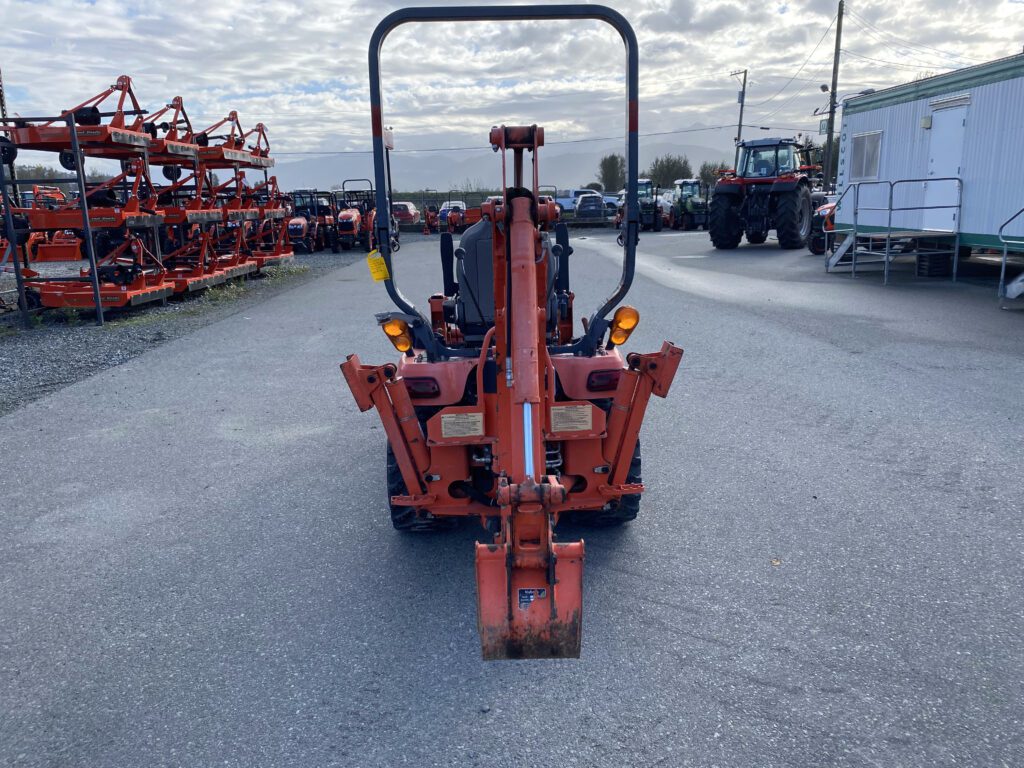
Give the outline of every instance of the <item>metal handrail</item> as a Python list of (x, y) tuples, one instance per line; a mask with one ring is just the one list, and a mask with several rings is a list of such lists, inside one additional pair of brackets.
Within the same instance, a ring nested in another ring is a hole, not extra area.
[(873, 211), (887, 210), (887, 208), (880, 208), (869, 206), (862, 206), (860, 202), (860, 193), (859, 191), (862, 186), (878, 186), (885, 185), (888, 189), (887, 203), (891, 207), (892, 195), (892, 182), (885, 180), (879, 180), (877, 181), (867, 181), (855, 182), (858, 192), (855, 198), (854, 221), (854, 241), (851, 247), (851, 276), (856, 277), (857, 259), (857, 255), (856, 232), (858, 227), (860, 210)]
[[(962, 209), (963, 183), (959, 177), (940, 177), (936, 178), (924, 178), (851, 182), (837, 201), (837, 205), (852, 187), (858, 190), (854, 196), (854, 212), (852, 228), (852, 235), (856, 241), (858, 228), (859, 211), (887, 211), (884, 268), (884, 285), (889, 283), (890, 262), (892, 255), (892, 213), (898, 211), (919, 211), (941, 209), (956, 209), (955, 227), (951, 232), (954, 236), (952, 279), (955, 283), (958, 268), (959, 242)], [(957, 200), (956, 204), (940, 205), (919, 205), (895, 207), (894, 202), (895, 187), (902, 184), (936, 182), (951, 181), (956, 182)], [(888, 186), (887, 206), (883, 207), (861, 205), (859, 191), (862, 186), (877, 186), (884, 185)], [(851, 264), (851, 275), (856, 276), (857, 250), (855, 241), (852, 245)]]
[(1005, 277), (1008, 255), (1009, 245), (1020, 245), (1024, 246), (1024, 239), (1013, 239), (1004, 237), (1004, 231), (1011, 223), (1024, 213), (1024, 207), (1014, 214), (1001, 225), (997, 233), (998, 238), (1003, 245), (1002, 253), (1000, 277), (998, 292), (999, 299), (1005, 298)]
[[(847, 234), (852, 236), (854, 246), (856, 241), (856, 215), (857, 207), (858, 185), (854, 184), (849, 186), (839, 195), (834, 204), (832, 215), (833, 229), (832, 231), (833, 237), (837, 234)], [(843, 200), (850, 191), (853, 191), (853, 200), (854, 218), (850, 229), (839, 229), (840, 225), (838, 218), (840, 207)], [(826, 246), (825, 268), (827, 273), (829, 270), (829, 263), (832, 255)]]
[[(956, 209), (955, 226), (952, 232), (954, 239), (952, 271), (952, 282), (956, 282), (958, 267), (959, 245), (959, 239), (961, 220), (963, 181), (958, 177), (940, 177), (936, 178), (902, 179), (891, 182), (889, 205), (889, 215), (887, 225), (886, 250), (886, 257), (884, 265), (884, 284), (888, 285), (890, 258), (892, 211), (951, 209)], [(909, 206), (894, 209), (892, 205), (895, 187), (902, 184), (952, 181), (956, 182), (957, 200), (956, 205), (922, 206)]]

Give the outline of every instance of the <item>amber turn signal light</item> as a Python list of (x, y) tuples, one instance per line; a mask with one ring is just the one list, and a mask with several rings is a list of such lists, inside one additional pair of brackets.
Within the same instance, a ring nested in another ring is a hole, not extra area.
[(611, 345), (615, 346), (623, 344), (627, 341), (633, 331), (637, 326), (639, 322), (639, 312), (634, 308), (628, 305), (619, 307), (616, 311), (613, 317), (610, 329), (609, 341)]
[(412, 349), (413, 344), (409, 326), (404, 320), (396, 319), (389, 319), (382, 323), (382, 327), (386, 335), (396, 349), (400, 352), (407, 352)]

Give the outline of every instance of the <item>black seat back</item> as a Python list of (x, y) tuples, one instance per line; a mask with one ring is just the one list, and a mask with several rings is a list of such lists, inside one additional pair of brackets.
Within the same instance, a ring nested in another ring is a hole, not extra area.
[(456, 305), (458, 324), (467, 341), (479, 341), (489, 328), (493, 326), (495, 317), (494, 298), (494, 282), (491, 222), (482, 220), (467, 229), (460, 239), (458, 252), (457, 279), (459, 288)]

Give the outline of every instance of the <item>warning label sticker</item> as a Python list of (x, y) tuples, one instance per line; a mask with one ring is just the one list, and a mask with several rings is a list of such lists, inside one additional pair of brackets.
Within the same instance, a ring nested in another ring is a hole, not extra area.
[(536, 600), (543, 600), (546, 596), (546, 588), (520, 588), (518, 591), (518, 607), (522, 610), (527, 610), (532, 603)]
[(554, 433), (583, 431), (590, 431), (593, 427), (593, 407), (587, 403), (582, 405), (558, 406), (551, 406), (551, 428)]
[(482, 436), (484, 432), (484, 423), (483, 414), (479, 412), (470, 412), (466, 413), (441, 414), (441, 428), (442, 438), (452, 438), (476, 436)]

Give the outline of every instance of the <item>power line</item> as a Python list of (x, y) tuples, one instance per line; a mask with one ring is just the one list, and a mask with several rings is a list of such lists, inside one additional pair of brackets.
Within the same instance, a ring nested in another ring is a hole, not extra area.
[(937, 48), (920, 43), (914, 42), (901, 38), (894, 34), (878, 27), (859, 14), (853, 11), (847, 12), (862, 24), (866, 25), (877, 32), (898, 42), (904, 46), (912, 49), (925, 50), (940, 54), (949, 58), (958, 58), (966, 62), (981, 63), (981, 60), (959, 54), (952, 54)]
[[(906, 64), (873, 58), (844, 48), (841, 52), (845, 55), (851, 55), (857, 58), (895, 68), (906, 70), (911, 70), (920, 72), (924, 68), (924, 65), (920, 65)], [(950, 65), (938, 65), (930, 68), (951, 69), (955, 69), (955, 67)]]
[(748, 106), (757, 107), (768, 103), (773, 100), (789, 87), (789, 86), (806, 66), (823, 42), (835, 23), (836, 17), (833, 18), (829, 25), (819, 40), (803, 63), (787, 81), (774, 95), (763, 101)]
[(851, 16), (851, 20), (857, 25), (859, 30), (867, 34), (875, 44), (883, 46), (890, 51), (907, 57), (920, 63), (915, 57), (921, 55), (918, 51), (910, 49), (904, 51), (900, 51), (894, 46), (893, 42), (878, 34), (862, 24), (856, 17)]
[[(761, 115), (759, 119), (764, 120), (772, 117), (791, 104), (798, 98), (806, 94), (812, 88), (806, 87), (796, 92), (770, 112)], [(815, 83), (820, 85), (821, 78), (827, 71), (827, 67), (817, 71), (818, 77), (812, 80), (808, 80), (809, 83)], [(813, 90), (819, 90), (816, 86)]]
[(892, 52), (912, 59), (921, 66), (936, 67), (948, 67), (949, 63), (941, 64), (936, 64), (932, 62), (925, 62), (921, 60), (922, 53), (913, 49), (903, 50), (899, 50), (897, 46), (885, 38), (862, 25), (858, 18), (853, 18), (854, 23), (858, 25), (859, 29), (873, 38), (878, 44), (886, 47)]
[[(312, 151), (272, 152), (273, 156), (314, 156), (337, 155), (367, 155), (372, 154), (374, 150), (324, 150), (322, 151)], [(483, 151), (492, 151), (489, 146), (474, 146), (470, 147), (447, 147), (412, 149), (395, 149), (391, 153), (423, 153), (446, 152)], [(641, 137), (652, 137), (721, 130), (735, 127), (732, 125), (716, 125), (707, 127), (645, 133), (638, 134)], [(624, 136), (610, 136), (545, 142), (545, 146), (624, 140)], [(808, 126), (795, 127), (791, 126), (762, 126), (758, 124), (744, 124), (744, 127), (763, 128), (786, 131), (803, 131), (808, 130)]]

